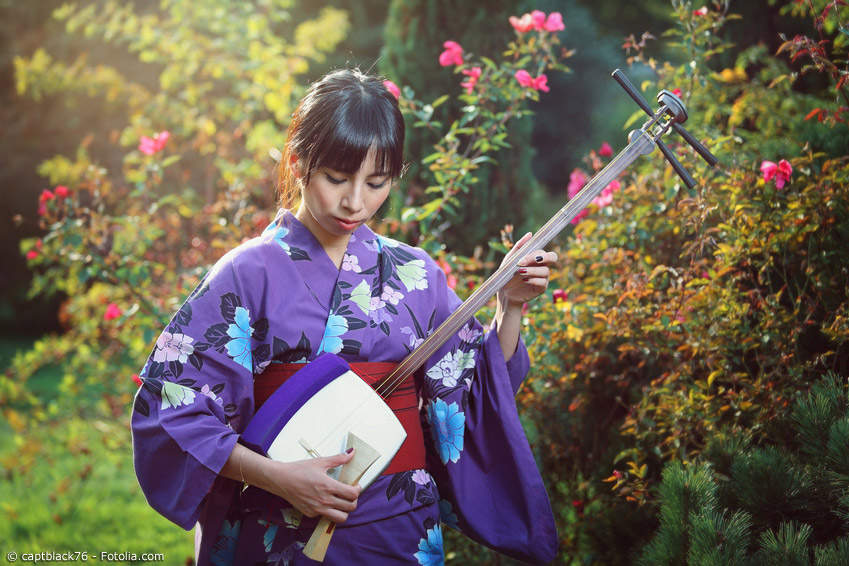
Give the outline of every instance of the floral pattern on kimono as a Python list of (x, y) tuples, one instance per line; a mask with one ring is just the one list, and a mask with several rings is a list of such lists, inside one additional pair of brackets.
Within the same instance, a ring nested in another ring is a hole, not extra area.
[[(304, 517), (286, 501), (251, 486), (243, 491), (237, 482), (217, 476), (254, 413), (253, 382), (272, 362), (307, 362), (328, 351), (348, 361), (401, 361), (459, 306), (460, 300), (447, 286), (444, 273), (424, 251), (378, 235), (363, 225), (353, 233), (340, 268), (333, 263), (310, 232), (291, 214), (282, 210), (262, 235), (239, 246), (217, 262), (163, 330), (141, 374), (143, 382), (135, 400), (132, 422), (136, 473), (149, 503), (167, 518), (187, 529), (196, 524), (197, 564), (299, 564), (306, 560), (301, 550), (317, 520)], [(553, 559), (557, 540), (548, 500), (512, 400), (530, 366), (521, 340), (515, 356), (505, 362), (494, 329), (487, 332), (473, 318), (416, 373), (428, 468), (381, 476), (360, 496), (357, 509), (336, 530), (325, 564), (385, 563), (438, 564), (442, 559), (442, 525), (451, 527), (510, 556), (536, 563)], [(392, 542), (379, 533), (392, 528)]]

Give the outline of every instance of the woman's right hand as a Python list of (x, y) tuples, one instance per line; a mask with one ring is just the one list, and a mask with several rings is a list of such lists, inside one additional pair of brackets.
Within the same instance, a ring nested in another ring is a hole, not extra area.
[(286, 463), (268, 460), (263, 468), (267, 487), (263, 488), (281, 496), (307, 517), (323, 516), (336, 523), (343, 523), (357, 506), (357, 500), (362, 490), (360, 485), (353, 486), (347, 485), (329, 476), (326, 471), (349, 462), (355, 454), (351, 453), (342, 453), (334, 456), (315, 458)]

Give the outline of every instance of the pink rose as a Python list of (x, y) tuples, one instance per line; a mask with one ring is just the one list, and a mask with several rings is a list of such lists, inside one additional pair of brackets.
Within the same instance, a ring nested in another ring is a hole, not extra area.
[(533, 19), (531, 15), (526, 13), (520, 19), (514, 16), (510, 16), (509, 21), (512, 26), (516, 31), (520, 33), (524, 33), (534, 29), (534, 23)]
[(569, 183), (567, 189), (567, 195), (570, 200), (574, 198), (578, 194), (585, 184), (587, 179), (586, 175), (579, 169), (575, 169), (570, 175)]
[(781, 159), (777, 165), (773, 162), (769, 161), (763, 161), (760, 168), (763, 174), (763, 178), (765, 182), (770, 182), (774, 177), (776, 180), (776, 189), (783, 189), (785, 183), (790, 181), (792, 173), (792, 166), (785, 159)]
[(526, 88), (532, 86), (533, 80), (530, 75), (526, 70), (520, 69), (514, 75), (515, 79), (519, 82), (520, 85)]
[(681, 98), (682, 98), (682, 91), (678, 88), (676, 88), (672, 90), (672, 92), (676, 97)]
[(608, 142), (603, 142), (600, 147), (598, 152), (599, 156), (604, 157), (609, 157), (613, 155), (613, 151), (612, 148)]
[(543, 30), (546, 22), (546, 16), (544, 12), (537, 10), (533, 10), (531, 14), (534, 29), (539, 30)]
[(163, 131), (156, 134), (151, 138), (147, 136), (142, 136), (138, 148), (141, 152), (147, 155), (153, 155), (164, 149), (165, 146), (170, 136), (170, 132), (166, 131)]
[(544, 31), (553, 32), (561, 31), (565, 29), (565, 27), (563, 23), (562, 16), (559, 12), (552, 12), (548, 17), (543, 27)]
[(54, 194), (58, 197), (63, 199), (67, 197), (70, 192), (69, 190), (66, 186), (60, 185), (54, 189)]
[(474, 67), (470, 69), (463, 70), (461, 73), (469, 77), (469, 79), (461, 83), (461, 87), (465, 87), (467, 94), (471, 94), (475, 86), (481, 75), (482, 71), (481, 67)]
[(35, 260), (39, 256), (38, 252), (34, 250), (30, 250), (26, 255), (27, 260)]
[(400, 99), (400, 88), (393, 82), (389, 80), (383, 80), (383, 84), (396, 99)]
[(532, 81), (531, 87), (538, 91), (540, 90), (549, 93), (550, 89), (547, 85), (547, 77), (545, 74), (541, 74)]
[(107, 307), (105, 311), (103, 316), (104, 320), (108, 321), (113, 320), (121, 316), (122, 312), (120, 308), (114, 303), (110, 303)]
[(439, 64), (444, 67), (454, 65), (463, 65), (463, 48), (457, 43), (451, 40), (444, 42), (443, 47), (446, 49), (439, 55)]

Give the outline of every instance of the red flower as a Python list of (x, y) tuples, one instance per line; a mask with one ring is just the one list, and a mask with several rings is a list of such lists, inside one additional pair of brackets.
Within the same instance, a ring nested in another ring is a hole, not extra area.
[(138, 374), (133, 374), (132, 377), (133, 382), (140, 386), (142, 385), (142, 381)]
[(60, 185), (54, 189), (55, 196), (56, 196), (63, 199), (67, 197), (70, 193), (69, 189), (66, 186)]
[(672, 90), (672, 92), (676, 97), (681, 98), (682, 98), (682, 91), (678, 88), (676, 88)]
[(114, 303), (110, 303), (107, 307), (105, 312), (103, 316), (104, 320), (108, 321), (113, 320), (120, 317), (122, 313), (121, 309)]
[(166, 131), (163, 131), (156, 134), (151, 138), (147, 136), (142, 136), (138, 148), (141, 152), (147, 155), (153, 155), (164, 149), (165, 146), (170, 136), (170, 132)]
[(44, 189), (40, 195), (39, 200), (39, 202), (44, 203), (55, 198), (55, 197), (54, 193), (49, 190), (45, 189)]
[(693, 15), (699, 16), (702, 17), (707, 15), (708, 11), (708, 10), (707, 6), (703, 6), (702, 8), (693, 11)]
[(463, 48), (457, 43), (451, 40), (444, 42), (443, 47), (446, 49), (439, 55), (439, 64), (444, 67), (454, 65), (463, 65)]
[(555, 289), (552, 294), (552, 297), (555, 304), (559, 302), (564, 302), (568, 301), (568, 295), (565, 290), (561, 289)]
[(393, 82), (389, 80), (383, 80), (383, 84), (396, 99), (400, 99), (400, 90), (398, 86)]
[(465, 87), (467, 94), (471, 94), (475, 86), (481, 75), (482, 71), (481, 67), (472, 67), (471, 69), (467, 69), (462, 71), (462, 73), (470, 78), (461, 84), (461, 87)]
[(39, 256), (38, 252), (34, 250), (30, 250), (26, 255), (27, 260), (35, 260)]
[(613, 151), (612, 148), (608, 142), (603, 142), (600, 147), (598, 152), (600, 157), (609, 157), (613, 155)]
[(763, 174), (763, 178), (765, 182), (770, 182), (774, 177), (776, 180), (776, 189), (783, 189), (785, 183), (790, 181), (792, 173), (792, 167), (788, 161), (781, 159), (777, 165), (773, 162), (767, 160), (763, 161), (760, 168)]

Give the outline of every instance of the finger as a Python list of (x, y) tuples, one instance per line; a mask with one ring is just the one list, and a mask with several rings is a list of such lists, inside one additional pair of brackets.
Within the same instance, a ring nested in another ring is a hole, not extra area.
[(538, 250), (525, 256), (519, 263), (520, 266), (537, 265), (548, 265), (557, 261), (558, 257), (556, 252), (547, 252), (544, 250)]
[(543, 265), (541, 266), (531, 266), (518, 268), (517, 273), (520, 276), (524, 279), (537, 278), (548, 278), (550, 275), (550, 270), (548, 266)]
[(339, 500), (342, 501), (355, 502), (358, 498), (362, 490), (360, 485), (351, 486), (333, 479), (336, 483), (332, 491), (333, 495)]
[(349, 451), (334, 455), (316, 459), (317, 462), (326, 469), (331, 469), (349, 462), (354, 456), (354, 448), (350, 448)]
[(532, 232), (527, 232), (524, 236), (517, 241), (512, 248), (505, 257), (505, 259), (511, 258), (516, 256), (521, 248), (530, 240), (532, 236)]

